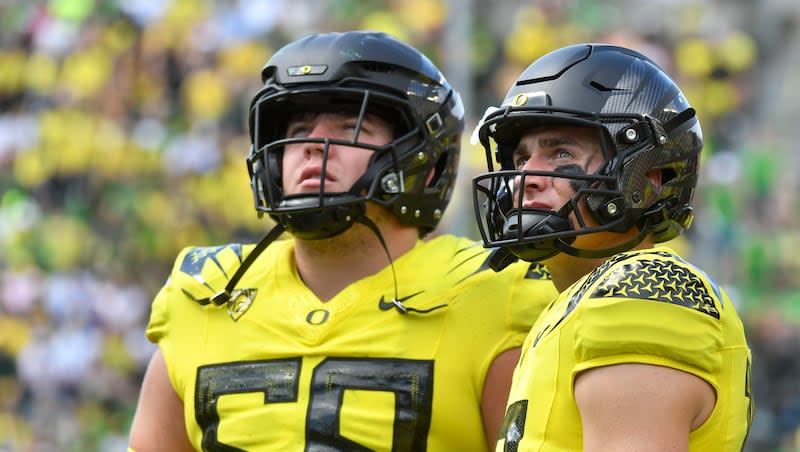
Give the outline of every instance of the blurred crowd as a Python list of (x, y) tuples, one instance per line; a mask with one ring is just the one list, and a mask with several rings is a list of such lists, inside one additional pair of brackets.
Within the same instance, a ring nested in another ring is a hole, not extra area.
[[(259, 71), (274, 50), (307, 32), (358, 29), (384, 30), (418, 47), (439, 64), (468, 101), (469, 129), (487, 106), (498, 103), (512, 80), (536, 57), (557, 46), (584, 41), (614, 42), (644, 51), (676, 78), (702, 120), (706, 142), (701, 183), (696, 196), (698, 215), (692, 231), (676, 245), (729, 289), (745, 320), (754, 357), (752, 379), (757, 409), (748, 449), (754, 451), (800, 450), (800, 271), (799, 182), (792, 179), (800, 161), (789, 148), (797, 132), (771, 109), (798, 108), (781, 88), (797, 78), (785, 51), (800, 46), (800, 8), (791, 1), (571, 0), (512, 1), (464, 0), (0, 0), (0, 451), (122, 451), (146, 362), (155, 348), (143, 336), (152, 297), (161, 286), (178, 251), (185, 246), (257, 240), (271, 225), (255, 216), (244, 159), (250, 144), (245, 125), (250, 98), (259, 88)], [(469, 179), (485, 165), (483, 150), (470, 146), (465, 139), (458, 193), (440, 231), (474, 236)]]

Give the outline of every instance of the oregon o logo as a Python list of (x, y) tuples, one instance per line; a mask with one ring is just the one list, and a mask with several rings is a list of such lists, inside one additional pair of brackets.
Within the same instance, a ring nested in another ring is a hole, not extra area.
[(313, 325), (319, 325), (326, 322), (328, 320), (330, 313), (325, 309), (317, 309), (309, 312), (306, 318), (306, 322)]
[(527, 94), (523, 93), (519, 93), (521, 94), (516, 95), (513, 100), (512, 103), (513, 106), (521, 106), (526, 104), (528, 99), (528, 98)]

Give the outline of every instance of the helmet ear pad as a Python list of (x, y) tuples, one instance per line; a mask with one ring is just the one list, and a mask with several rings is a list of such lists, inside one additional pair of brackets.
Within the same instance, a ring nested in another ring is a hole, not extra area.
[(653, 209), (654, 204), (663, 198), (661, 191), (662, 184), (671, 178), (668, 174), (676, 174), (668, 167), (660, 167), (663, 158), (663, 148), (655, 140), (654, 126), (658, 127), (657, 123), (646, 119), (630, 123), (610, 123), (601, 127), (603, 148), (607, 159), (605, 164), (598, 170), (598, 174), (612, 176), (614, 183), (606, 182), (598, 184), (586, 198), (588, 208), (598, 223), (604, 225), (610, 225), (609, 230), (613, 232), (627, 232), (633, 225), (644, 226), (644, 213)]
[[(615, 232), (624, 232), (634, 225), (652, 231), (655, 243), (673, 239), (691, 225), (694, 211), (689, 205), (697, 180), (700, 144), (696, 142), (699, 132), (686, 132), (699, 127), (696, 120), (691, 121), (696, 125), (685, 126), (674, 132), (661, 144), (656, 138), (661, 130), (658, 122), (643, 120), (622, 128), (615, 134), (614, 147), (620, 151), (608, 162), (608, 167), (603, 172), (614, 177), (618, 186), (611, 189), (620, 196), (605, 196), (591, 195), (586, 198), (594, 217), (602, 223), (620, 222), (608, 230)], [(687, 157), (687, 149), (695, 149), (695, 153)], [(625, 139), (636, 135), (636, 140)]]
[(272, 186), (271, 188), (278, 191), (279, 193), (283, 193), (282, 175), (283, 161), (283, 148), (282, 150), (267, 153), (266, 158), (267, 169), (266, 169), (267, 177)]

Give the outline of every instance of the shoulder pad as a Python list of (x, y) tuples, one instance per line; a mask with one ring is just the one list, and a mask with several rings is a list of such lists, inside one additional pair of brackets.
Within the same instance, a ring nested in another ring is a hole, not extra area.
[(239, 244), (230, 244), (221, 246), (205, 247), (196, 247), (188, 248), (178, 256), (170, 279), (178, 285), (185, 294), (194, 300), (202, 304), (208, 304), (213, 296), (223, 290), (230, 279), (243, 261), (243, 246)]

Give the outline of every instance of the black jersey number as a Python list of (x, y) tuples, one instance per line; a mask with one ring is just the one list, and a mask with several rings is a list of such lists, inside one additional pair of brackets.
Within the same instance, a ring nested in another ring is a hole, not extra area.
[[(328, 358), (315, 367), (312, 374), (306, 427), (307, 439), (305, 450), (311, 452), (347, 450), (352, 451), (366, 451), (370, 449), (340, 435), (339, 423), (344, 391), (348, 389), (388, 391), (395, 394), (395, 409), (392, 451), (425, 451), (432, 407), (433, 362), (420, 360), (352, 358)], [(218, 442), (217, 429), (220, 421), (216, 408), (219, 397), (226, 394), (264, 392), (264, 403), (293, 402), (297, 400), (301, 358), (227, 363), (200, 367), (198, 371), (195, 398), (196, 419), (203, 431), (203, 449), (210, 451), (241, 451), (238, 448)]]

